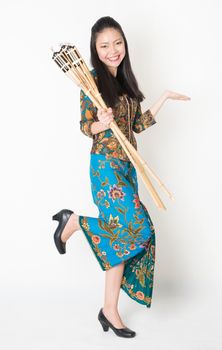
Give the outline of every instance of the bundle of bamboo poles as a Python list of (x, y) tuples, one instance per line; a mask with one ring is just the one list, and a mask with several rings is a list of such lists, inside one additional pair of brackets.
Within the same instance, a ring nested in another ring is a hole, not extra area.
[[(99, 108), (108, 109), (98, 90), (96, 83), (85, 62), (76, 47), (69, 44), (61, 44), (61, 49), (57, 52), (53, 51), (52, 59), (56, 62), (60, 69), (73, 81), (78, 85), (91, 100), (96, 107)], [(164, 205), (156, 191), (146, 173), (146, 171), (154, 178), (162, 189), (166, 192), (170, 199), (174, 199), (172, 195), (166, 188), (159, 178), (151, 169), (138, 153), (136, 150), (121, 131), (115, 121), (110, 123), (110, 127), (119, 142), (138, 173), (141, 177), (145, 185), (158, 208), (163, 209), (167, 209)]]

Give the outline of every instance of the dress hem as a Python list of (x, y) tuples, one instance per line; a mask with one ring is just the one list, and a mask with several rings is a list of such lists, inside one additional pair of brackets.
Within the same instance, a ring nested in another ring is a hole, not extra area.
[[(112, 265), (106, 261), (102, 261), (102, 260), (98, 255), (96, 252), (97, 247), (96, 246), (90, 239), (89, 235), (89, 231), (83, 226), (85, 225), (83, 221), (85, 216), (79, 215), (79, 224), (97, 260), (102, 270), (105, 271), (109, 270), (110, 268), (118, 265), (119, 264)], [(151, 307), (152, 299), (152, 294), (150, 297), (146, 297), (146, 299), (149, 299), (148, 303), (143, 300), (136, 297), (136, 293), (133, 292), (132, 285), (131, 287), (127, 282), (126, 277), (124, 273), (125, 269), (124, 268), (123, 276), (120, 288), (133, 300), (149, 308)], [(128, 259), (124, 260), (121, 261), (125, 262), (134, 258), (138, 255), (142, 256), (141, 257), (140, 259), (148, 252), (144, 248), (141, 252), (136, 254)], [(128, 287), (127, 288), (127, 283), (130, 286)], [(104, 257), (103, 255), (104, 259), (106, 259), (105, 255)], [(121, 264), (121, 262), (118, 263)]]

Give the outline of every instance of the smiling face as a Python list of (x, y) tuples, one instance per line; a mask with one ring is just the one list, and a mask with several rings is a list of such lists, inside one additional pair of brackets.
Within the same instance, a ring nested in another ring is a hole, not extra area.
[(113, 28), (106, 28), (101, 32), (97, 34), (96, 43), (96, 48), (98, 55), (99, 59), (106, 65), (111, 73), (115, 76), (116, 76), (117, 72), (117, 69), (120, 64), (125, 56), (125, 47), (124, 40), (122, 36), (119, 31)]

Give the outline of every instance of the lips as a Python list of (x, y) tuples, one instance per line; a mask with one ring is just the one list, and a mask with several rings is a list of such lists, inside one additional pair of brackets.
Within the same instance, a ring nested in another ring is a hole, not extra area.
[(109, 60), (112, 62), (118, 61), (118, 60), (120, 56), (121, 55), (116, 56), (111, 58), (110, 56)]

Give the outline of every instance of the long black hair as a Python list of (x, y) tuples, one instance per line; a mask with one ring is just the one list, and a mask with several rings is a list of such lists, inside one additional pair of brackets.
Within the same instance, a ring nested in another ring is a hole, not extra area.
[[(132, 70), (129, 56), (128, 47), (127, 41), (123, 31), (119, 23), (109, 16), (105, 16), (98, 19), (91, 29), (91, 33), (90, 48), (91, 56), (90, 58), (91, 64), (96, 71), (98, 88), (104, 100), (109, 107), (114, 107), (119, 100), (119, 96), (125, 93), (129, 96), (137, 99), (140, 103), (145, 98), (143, 94), (139, 89), (137, 81), (134, 74)], [(125, 45), (125, 56), (122, 61), (117, 70), (117, 76), (115, 77), (111, 74), (105, 64), (99, 59), (96, 48), (96, 43), (97, 35), (107, 28), (113, 28), (119, 31), (123, 38)]]

